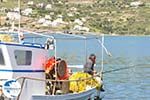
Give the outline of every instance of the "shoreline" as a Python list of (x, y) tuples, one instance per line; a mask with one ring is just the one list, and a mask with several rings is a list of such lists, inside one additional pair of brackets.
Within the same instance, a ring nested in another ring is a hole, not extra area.
[[(40, 33), (46, 33), (50, 34), (59, 33), (71, 34), (82, 35), (87, 35), (85, 34), (90, 35), (103, 35), (102, 33), (94, 32), (90, 32), (78, 31), (73, 31), (75, 30), (71, 31), (73, 30), (68, 31), (70, 30), (65, 30), (61, 31), (55, 30), (42, 29), (38, 28), (40, 29), (30, 29), (32, 28), (28, 29), (21, 28), (22, 31), (28, 31)], [(127, 34), (123, 35), (117, 34), (104, 34), (106, 36), (134, 36), (132, 37), (137, 36), (141, 37), (144, 36), (148, 36), (149, 38), (150, 35), (146, 35), (142, 34), (141, 35)], [(5, 31), (3, 32), (17, 32), (18, 31), (16, 27), (15, 26), (14, 31), (11, 31), (13, 30), (9, 27), (1, 27), (0, 30), (0, 32)]]

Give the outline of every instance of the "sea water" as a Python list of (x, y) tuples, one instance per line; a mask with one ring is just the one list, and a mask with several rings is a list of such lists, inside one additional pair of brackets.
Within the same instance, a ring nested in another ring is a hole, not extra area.
[(129, 69), (120, 70), (118, 71), (105, 74), (104, 75), (105, 93), (103, 100), (149, 100), (150, 98), (150, 52), (150, 37), (142, 36), (119, 36), (117, 37), (106, 37), (105, 41), (106, 45), (111, 52), (113, 56), (110, 58), (105, 58), (106, 63), (107, 62), (104, 69), (107, 70), (116, 69), (118, 68), (129, 67)]

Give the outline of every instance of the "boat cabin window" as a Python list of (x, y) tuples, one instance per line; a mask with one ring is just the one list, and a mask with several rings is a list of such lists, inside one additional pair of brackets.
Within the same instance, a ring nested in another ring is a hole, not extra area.
[(31, 65), (32, 57), (32, 51), (19, 50), (15, 50), (14, 53), (17, 65)]
[(5, 65), (4, 58), (1, 47), (0, 49), (0, 65)]

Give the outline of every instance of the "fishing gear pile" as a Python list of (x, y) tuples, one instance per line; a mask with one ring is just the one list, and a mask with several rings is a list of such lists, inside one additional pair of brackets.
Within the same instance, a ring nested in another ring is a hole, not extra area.
[[(101, 83), (100, 83), (95, 79), (97, 78), (93, 78), (90, 74), (82, 72), (77, 72), (73, 74), (69, 77), (70, 83), (70, 90), (74, 93), (79, 93), (92, 88), (96, 86), (96, 88), (100, 88), (101, 87)], [(72, 80), (79, 80), (77, 81), (70, 81)]]
[(13, 42), (13, 39), (11, 35), (5, 34), (0, 34), (0, 41), (5, 42)]

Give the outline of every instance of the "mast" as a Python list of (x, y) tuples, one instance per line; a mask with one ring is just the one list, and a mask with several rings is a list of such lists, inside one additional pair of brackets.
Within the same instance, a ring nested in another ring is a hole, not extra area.
[(20, 0), (18, 0), (18, 5), (19, 11), (18, 12), (19, 16), (18, 25), (18, 38), (20, 43), (21, 41), (21, 36), (23, 35), (20, 31), (20, 29), (21, 25), (20, 27), (21, 21), (21, 4)]
[[(103, 69), (104, 65), (104, 56), (103, 52), (104, 54), (103, 46), (102, 46), (101, 55), (102, 53), (101, 62), (101, 70), (100, 74), (102, 75), (103, 70), (104, 68)], [(102, 34), (102, 38), (101, 42), (102, 40), (102, 45), (105, 45), (104, 44), (104, 34)]]
[(87, 40), (85, 36), (85, 64), (87, 61)]

